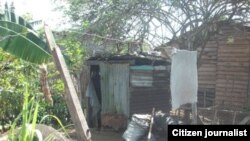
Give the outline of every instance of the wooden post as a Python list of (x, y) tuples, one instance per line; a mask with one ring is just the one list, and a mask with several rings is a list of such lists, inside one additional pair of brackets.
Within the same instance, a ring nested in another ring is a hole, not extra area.
[(150, 122), (149, 131), (148, 133), (147, 140), (150, 141), (152, 136), (152, 130), (154, 122), (155, 110), (155, 108), (153, 108)]
[(91, 139), (91, 134), (84, 115), (82, 110), (81, 105), (78, 98), (74, 85), (67, 67), (63, 56), (62, 55), (60, 48), (56, 45), (55, 40), (51, 31), (48, 26), (45, 25), (45, 33), (47, 41), (48, 41), (49, 47), (53, 56), (54, 62), (55, 63), (57, 68), (60, 72), (60, 74), (64, 82), (64, 83), (66, 90), (66, 102), (72, 119), (78, 136), (79, 140), (84, 141), (90, 141)]
[(192, 103), (192, 124), (197, 124), (197, 103)]

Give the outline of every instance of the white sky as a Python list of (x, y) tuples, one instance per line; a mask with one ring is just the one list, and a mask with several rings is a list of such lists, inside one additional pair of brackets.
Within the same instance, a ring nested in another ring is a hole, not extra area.
[(53, 4), (52, 0), (6, 0), (0, 0), (1, 4), (5, 4), (6, 1), (9, 3), (10, 3), (13, 1), (14, 3), (16, 14), (21, 15), (25, 14), (26, 13), (30, 13), (32, 16), (34, 20), (42, 20), (46, 22), (51, 28), (56, 30), (56, 29), (60, 30), (61, 26), (66, 24), (64, 23), (63, 22), (63, 13), (58, 11), (55, 11), (54, 8), (56, 7), (55, 4)]
[[(55, 1), (56, 0), (0, 0), (0, 2), (3, 6), (4, 5), (6, 1), (10, 4), (13, 1), (14, 3), (16, 14), (21, 15), (25, 15), (23, 14), (29, 13), (31, 14), (34, 20), (42, 20), (50, 26), (52, 30), (56, 30), (59, 31), (66, 29), (72, 28), (68, 21), (70, 21), (64, 17), (63, 16), (63, 12), (57, 11), (59, 10), (55, 11), (56, 5), (53, 1)], [(159, 28), (155, 31), (160, 34), (164, 34), (168, 35), (170, 33), (163, 29)], [(161, 44), (162, 42), (162, 40), (157, 39), (150, 42), (154, 42), (154, 44)], [(57, 0), (57, 4), (63, 5), (64, 3), (66, 6), (66, 2), (63, 0)]]

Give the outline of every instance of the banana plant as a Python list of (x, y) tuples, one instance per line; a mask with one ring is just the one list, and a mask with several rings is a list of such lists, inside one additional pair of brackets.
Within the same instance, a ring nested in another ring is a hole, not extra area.
[[(29, 62), (41, 65), (42, 64), (47, 63), (51, 55), (49, 51), (47, 43), (41, 38), (39, 36), (33, 29), (31, 25), (22, 18), (23, 17), (18, 16), (6, 6), (4, 12), (0, 13), (0, 48), (9, 53)], [(51, 103), (53, 103), (53, 101), (50, 94), (48, 85), (43, 85), (48, 83), (47, 82), (41, 82), (42, 89), (46, 99)], [(48, 79), (40, 78), (40, 80), (46, 80)], [(45, 74), (40, 76), (42, 77), (42, 76), (46, 78)]]
[(33, 30), (32, 26), (21, 17), (10, 11), (9, 9), (5, 9), (3, 13), (0, 13), (0, 48), (1, 48), (5, 51), (10, 53), (24, 60), (34, 63), (39, 64), (47, 62), (51, 56), (47, 45), (45, 41), (39, 37), (37, 33)]

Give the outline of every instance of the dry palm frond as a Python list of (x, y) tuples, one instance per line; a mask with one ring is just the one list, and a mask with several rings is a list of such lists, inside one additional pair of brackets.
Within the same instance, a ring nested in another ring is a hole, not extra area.
[(47, 66), (45, 64), (41, 64), (39, 68), (40, 68), (40, 80), (42, 91), (46, 100), (52, 105), (53, 105), (53, 101), (50, 91), (50, 87), (49, 89), (47, 74), (48, 74), (47, 70)]

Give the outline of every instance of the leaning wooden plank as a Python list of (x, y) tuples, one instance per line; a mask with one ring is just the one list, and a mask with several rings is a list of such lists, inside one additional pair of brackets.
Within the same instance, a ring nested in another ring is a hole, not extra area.
[(149, 130), (147, 138), (148, 141), (150, 141), (152, 136), (152, 130), (154, 122), (155, 110), (155, 108), (153, 108), (151, 117)]
[(51, 31), (48, 26), (45, 25), (45, 30), (46, 38), (48, 42), (49, 46), (53, 56), (54, 61), (58, 70), (60, 71), (60, 74), (64, 82), (64, 83), (66, 90), (66, 102), (71, 116), (76, 129), (77, 134), (81, 141), (90, 141), (91, 139), (91, 134), (84, 115), (74, 86), (69, 72), (64, 59), (62, 55), (61, 51), (57, 45), (56, 44), (53, 36)]

